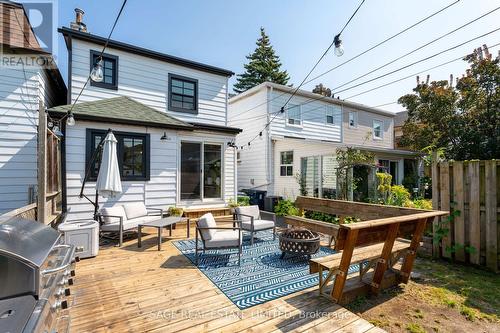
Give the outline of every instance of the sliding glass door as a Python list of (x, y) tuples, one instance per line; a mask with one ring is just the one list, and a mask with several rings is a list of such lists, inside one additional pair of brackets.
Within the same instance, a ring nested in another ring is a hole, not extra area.
[(181, 141), (181, 162), (180, 179), (181, 183), (180, 187), (181, 191), (180, 199), (185, 200), (218, 199), (222, 199), (222, 166), (223, 160), (222, 149), (223, 145), (219, 144), (204, 144), (197, 142), (191, 142)]

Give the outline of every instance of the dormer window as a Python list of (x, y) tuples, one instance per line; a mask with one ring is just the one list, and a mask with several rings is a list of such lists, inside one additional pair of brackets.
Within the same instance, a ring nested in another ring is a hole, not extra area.
[(373, 123), (373, 135), (374, 139), (383, 139), (383, 130), (384, 124), (383, 126), (383, 121), (378, 120), (374, 120)]
[(197, 114), (198, 85), (198, 80), (172, 74), (169, 74), (169, 110), (173, 111), (190, 113)]
[[(95, 82), (90, 79), (91, 86), (94, 86), (108, 89), (117, 90), (118, 88), (118, 57), (113, 55), (103, 53), (102, 57), (103, 65), (103, 82)], [(101, 51), (91, 50), (90, 53), (90, 65), (91, 71), (99, 60), (99, 56), (101, 55)]]

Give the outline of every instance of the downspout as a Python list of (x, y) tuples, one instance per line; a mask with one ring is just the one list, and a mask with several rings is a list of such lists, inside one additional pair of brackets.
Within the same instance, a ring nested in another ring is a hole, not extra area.
[[(274, 152), (272, 148), (271, 128), (271, 124), (267, 126), (266, 155), (267, 161), (266, 165), (267, 169), (266, 171), (267, 175), (268, 191), (270, 193), (269, 188), (273, 189), (272, 190), (272, 195), (275, 195), (274, 186), (274, 181), (272, 173), (272, 169), (274, 157)], [(271, 105), (270, 101), (272, 97), (273, 92), (273, 88), (272, 86), (266, 90), (267, 97), (266, 110), (267, 115), (266, 119), (266, 123), (269, 123), (270, 119)]]

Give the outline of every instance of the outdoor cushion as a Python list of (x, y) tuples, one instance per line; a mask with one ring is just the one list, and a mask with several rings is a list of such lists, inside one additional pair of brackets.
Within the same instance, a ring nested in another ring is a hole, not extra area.
[[(197, 223), (197, 226), (201, 228), (212, 228), (217, 226), (214, 218), (212, 214), (211, 213), (207, 213), (200, 217)], [(210, 240), (215, 235), (216, 231), (217, 230), (210, 230), (202, 229), (200, 231), (204, 240)]]
[(215, 232), (211, 239), (205, 242), (206, 249), (207, 248), (233, 247), (239, 246), (241, 242), (241, 237), (239, 237), (239, 231), (235, 230), (220, 230)]
[[(115, 231), (115, 232), (119, 231), (119, 222), (114, 222), (110, 224), (105, 224), (101, 226), (101, 230), (104, 231)], [(138, 223), (134, 219), (130, 220), (127, 220), (123, 222), (123, 230), (128, 230), (132, 229), (137, 228)]]
[(239, 220), (244, 221), (250, 221), (251, 219), (250, 217), (244, 216), (240, 216), (240, 214), (244, 214), (246, 215), (253, 216), (255, 220), (260, 219), (260, 211), (258, 205), (253, 205), (255, 206), (245, 206), (237, 207), (235, 210)]
[[(274, 221), (268, 220), (254, 220), (254, 230), (260, 230), (269, 229), (274, 227)], [(251, 230), (251, 222), (249, 221), (243, 221), (241, 225), (243, 230)]]
[[(121, 206), (113, 206), (115, 207), (110, 207), (101, 209), (101, 214), (103, 215), (118, 216), (122, 216), (124, 223), (127, 219), (127, 216), (126, 216), (124, 208)], [(118, 218), (102, 216), (102, 220), (104, 224), (110, 224), (119, 223), (119, 219)]]
[(127, 218), (131, 219), (148, 215), (146, 207), (143, 202), (139, 202), (137, 203), (128, 203), (123, 205)]

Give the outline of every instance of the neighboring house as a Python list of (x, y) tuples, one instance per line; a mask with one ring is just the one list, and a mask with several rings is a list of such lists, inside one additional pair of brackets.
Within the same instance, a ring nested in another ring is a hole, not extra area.
[[(394, 113), (359, 104), (326, 97), (303, 90), (299, 90), (286, 106), (284, 114), (280, 110), (295, 88), (267, 82), (231, 98), (229, 102), (229, 125), (244, 129), (235, 142), (245, 148), (238, 152), (238, 190), (250, 188), (267, 191), (269, 195), (278, 195), (292, 198), (300, 194), (297, 173), (305, 176), (308, 195), (334, 197), (336, 190), (336, 148), (349, 146), (374, 153), (376, 161), (385, 170), (391, 173), (396, 184), (402, 184), (406, 170), (412, 169), (411, 165), (416, 165), (415, 155), (411, 152), (394, 149)], [(354, 176), (363, 180), (365, 196), (373, 183), (375, 168), (362, 167), (354, 171)], [(266, 124), (276, 115), (275, 119), (265, 128)], [(247, 145), (257, 135), (257, 139)]]
[[(113, 130), (118, 140), (118, 157), (122, 180), (123, 193), (109, 200), (100, 199), (101, 206), (111, 206), (119, 202), (143, 202), (149, 207), (166, 209), (170, 206), (195, 207), (220, 207), (236, 195), (236, 154), (231, 145), (240, 129), (227, 127), (228, 78), (234, 75), (231, 71), (164, 54), (110, 39), (104, 54), (104, 81), (99, 83), (89, 82), (73, 110), (76, 125), (65, 128), (63, 172), (65, 176), (65, 205), (69, 210), (70, 218), (88, 218), (92, 216), (93, 207), (84, 199), (78, 197), (88, 162), (95, 146), (108, 128)], [(79, 23), (72, 23), (73, 29), (63, 27), (58, 30), (64, 37), (68, 50), (68, 104), (74, 103), (107, 39), (88, 33), (84, 29), (78, 30)], [(95, 192), (96, 170), (93, 166), (90, 176), (91, 181), (86, 185), (85, 193), (90, 196)], [(48, 110), (55, 116), (63, 116), (71, 107), (64, 106)]]
[(395, 114), (394, 123), (394, 148), (397, 149), (407, 149), (400, 144), (400, 140), (403, 135), (403, 133), (402, 128), (404, 124), (408, 117), (408, 111), (401, 111)]
[[(39, 110), (39, 100), (43, 101), (46, 107), (50, 107), (66, 103), (66, 86), (50, 54), (45, 53), (41, 48), (33, 32), (23, 6), (9, 1), (0, 1), (0, 47), (2, 59), (0, 66), (0, 214), (26, 205), (35, 202), (38, 163), (37, 158), (38, 147), (37, 142)], [(44, 66), (49, 63), (53, 66)]]

